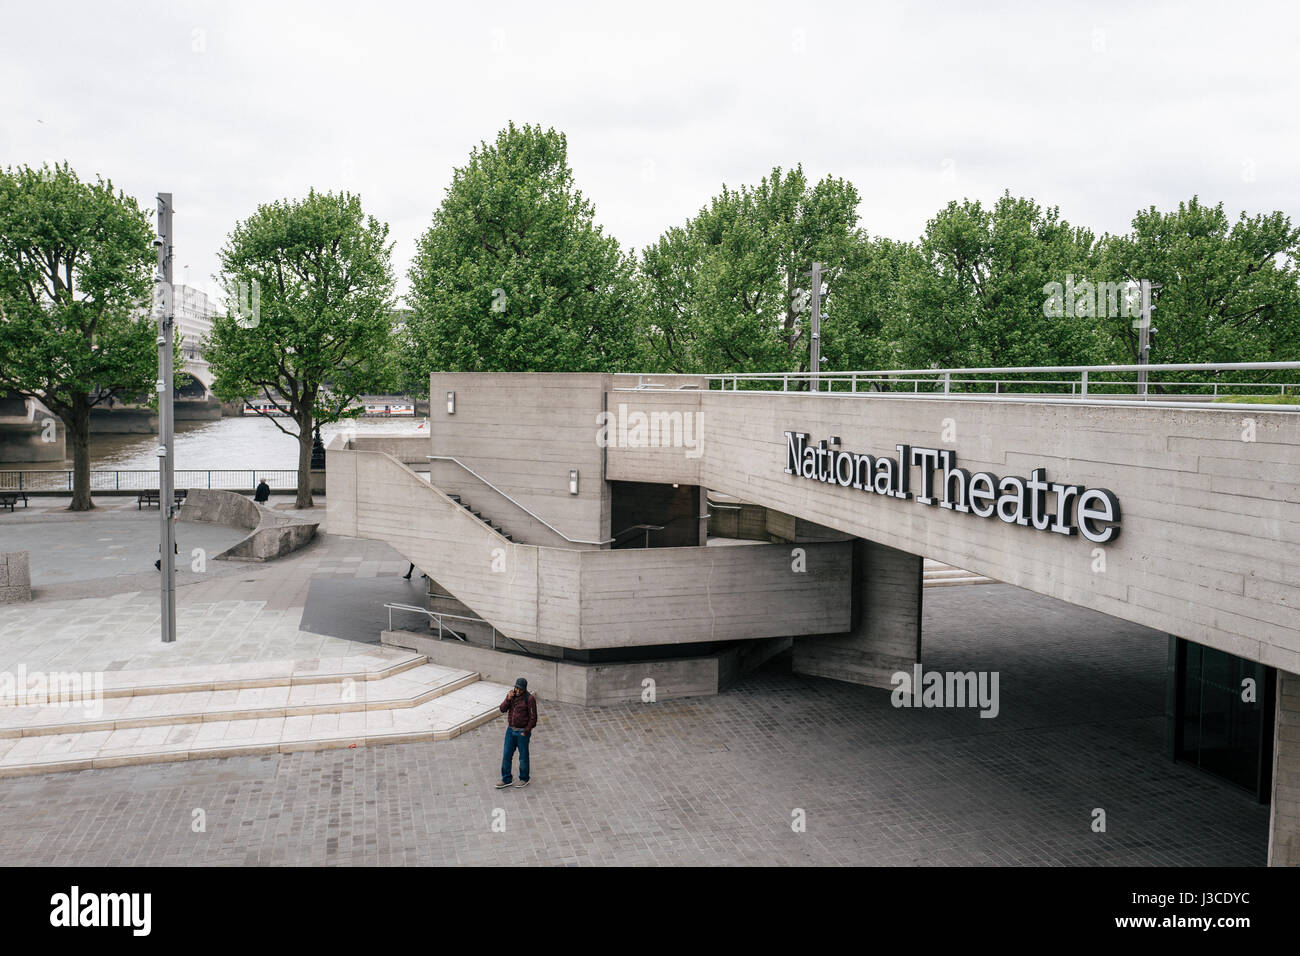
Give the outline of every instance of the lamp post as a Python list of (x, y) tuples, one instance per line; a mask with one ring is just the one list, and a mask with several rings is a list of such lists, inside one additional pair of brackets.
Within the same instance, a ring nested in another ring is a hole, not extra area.
[(174, 372), (173, 365), (174, 306), (172, 279), (173, 274), (172, 193), (158, 193), (158, 238), (154, 241), (157, 250), (156, 305), (158, 361), (159, 376), (157, 381), (159, 436), (158, 448), (159, 476), (161, 612), (160, 617), (161, 638), (163, 643), (173, 643), (176, 637), (175, 578), (175, 527), (173, 403)]

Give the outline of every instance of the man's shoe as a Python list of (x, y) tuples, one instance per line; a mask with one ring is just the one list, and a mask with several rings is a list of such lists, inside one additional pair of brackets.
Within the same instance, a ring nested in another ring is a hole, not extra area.
[(513, 784), (510, 782), (504, 781), (500, 781), (495, 784), (496, 789), (501, 789), (506, 788), (511, 786)]
[(516, 785), (519, 788), (523, 788), (528, 786), (530, 781), (521, 779)]

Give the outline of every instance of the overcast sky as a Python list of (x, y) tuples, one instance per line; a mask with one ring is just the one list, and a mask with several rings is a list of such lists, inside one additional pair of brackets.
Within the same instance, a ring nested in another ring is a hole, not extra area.
[(175, 193), (178, 279), (213, 291), (218, 251), (232, 225), (265, 201), (305, 195), (309, 188), (358, 191), (367, 211), (391, 224), (401, 291), (417, 235), (427, 227), (455, 168), (510, 120), (552, 126), (568, 134), (570, 164), (606, 231), (639, 250), (706, 204), (721, 186), (755, 182), (775, 165), (849, 178), (861, 192), (861, 223), (871, 234), (913, 240), (946, 201), (970, 197), (992, 202), (1004, 189), (1059, 207), (1067, 220), (1102, 231), (1123, 232), (1139, 207), (1171, 208), (1194, 193), (1235, 215), (1280, 210), (1300, 221), (1297, 44), (1300, 4), (736, 3), (415, 3), (5, 2), (0, 39), (0, 166), (68, 160), (84, 179), (102, 173), (152, 209), (157, 191)]

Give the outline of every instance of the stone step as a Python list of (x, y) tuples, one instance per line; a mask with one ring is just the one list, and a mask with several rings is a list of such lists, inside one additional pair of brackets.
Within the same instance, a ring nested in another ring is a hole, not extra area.
[(993, 579), (962, 569), (953, 567), (928, 558), (924, 560), (923, 577), (923, 586), (928, 587), (991, 583), (995, 583)]
[(146, 695), (337, 683), (347, 680), (367, 682), (388, 679), (428, 662), (422, 654), (397, 655), (368, 653), (334, 658), (194, 665), (104, 672), (102, 695), (105, 699)]
[(469, 685), (480, 679), (478, 673), (425, 663), (378, 680), (363, 680), (346, 677), (336, 681), (122, 696), (95, 701), (54, 705), (28, 705), (0, 708), (0, 738), (7, 738), (181, 724), (410, 708)]
[(479, 680), (414, 707), (252, 719), (220, 720), (0, 739), (0, 778), (138, 764), (441, 740), (449, 739), (500, 716), (499, 704), (509, 690), (508, 686)]
[(924, 583), (924, 587), (944, 587), (951, 586), (996, 583), (992, 579), (981, 576), (968, 576), (957, 578), (948, 578), (936, 580), (931, 580), (927, 579)]

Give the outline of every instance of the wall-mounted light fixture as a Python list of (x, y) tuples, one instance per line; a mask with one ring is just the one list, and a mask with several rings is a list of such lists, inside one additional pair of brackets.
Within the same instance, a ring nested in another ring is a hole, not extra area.
[(446, 402), (448, 414), (454, 414), (455, 410), (455, 391), (448, 391), (446, 394)]
[(569, 472), (569, 493), (576, 496), (579, 492), (579, 475), (578, 470), (572, 468)]

